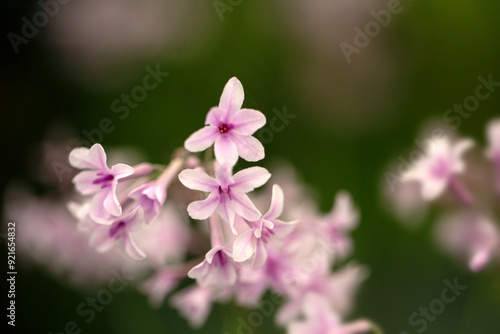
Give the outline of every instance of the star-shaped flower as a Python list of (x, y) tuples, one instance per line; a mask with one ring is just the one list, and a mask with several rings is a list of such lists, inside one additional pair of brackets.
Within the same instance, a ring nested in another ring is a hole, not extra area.
[(230, 223), (233, 233), (238, 234), (233, 226), (236, 214), (245, 219), (252, 221), (258, 220), (261, 214), (249, 198), (246, 193), (251, 191), (267, 182), (271, 175), (265, 168), (259, 167), (251, 167), (240, 171), (232, 176), (232, 167), (226, 163), (222, 165), (216, 165), (214, 178), (202, 171), (191, 169), (186, 169), (179, 174), (179, 179), (187, 188), (211, 193), (205, 200), (192, 202), (187, 209), (189, 214), (192, 218), (201, 220), (206, 219), (211, 216), (216, 209), (222, 217)]
[(125, 164), (120, 163), (115, 165), (110, 169), (107, 165), (106, 161), (107, 157), (103, 147), (99, 144), (94, 144), (90, 149), (82, 147), (73, 149), (69, 155), (69, 161), (72, 166), (79, 169), (86, 169), (74, 177), (73, 182), (77, 190), (83, 195), (95, 195), (90, 206), (89, 212), (100, 217), (105, 217), (108, 213), (118, 217), (122, 214), (122, 209), (116, 195), (116, 188), (119, 180), (133, 174), (134, 168)]
[(218, 106), (212, 108), (207, 115), (205, 122), (206, 126), (192, 134), (185, 142), (184, 147), (191, 152), (199, 152), (204, 150), (213, 145), (216, 159), (221, 163), (227, 162), (234, 166), (239, 156), (248, 161), (257, 161), (264, 158), (264, 148), (260, 142), (252, 135), (267, 122), (264, 115), (259, 111), (251, 109), (241, 109), (244, 98), (244, 91), (240, 81), (236, 77), (232, 77), (225, 86)]

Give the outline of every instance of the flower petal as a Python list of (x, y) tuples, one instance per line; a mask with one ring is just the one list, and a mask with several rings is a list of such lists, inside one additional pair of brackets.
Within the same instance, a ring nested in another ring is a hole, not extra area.
[(183, 185), (190, 189), (202, 191), (207, 192), (212, 192), (217, 190), (220, 184), (213, 178), (204, 172), (198, 170), (190, 169), (185, 169), (180, 173), (178, 177)]
[(244, 91), (241, 83), (236, 77), (232, 77), (226, 84), (222, 93), (219, 103), (219, 107), (227, 111), (229, 115), (234, 113), (240, 109), (243, 103), (244, 97)]
[(212, 145), (216, 139), (218, 137), (219, 133), (218, 129), (214, 126), (209, 125), (202, 128), (198, 130), (189, 136), (184, 143), (184, 147), (189, 151), (194, 152), (198, 152), (203, 151)]
[(76, 189), (80, 194), (85, 196), (88, 195), (93, 194), (97, 192), (101, 189), (101, 185), (93, 183), (97, 177), (95, 171), (82, 171), (75, 176), (72, 181), (74, 184)]
[(221, 135), (216, 138), (214, 146), (214, 151), (216, 159), (220, 163), (228, 163), (232, 165), (235, 165), (238, 159), (238, 150), (236, 145), (233, 141), (234, 136), (230, 136), (226, 134), (227, 135)]
[(69, 161), (72, 166), (76, 168), (83, 169), (95, 169), (105, 171), (109, 170), (106, 163), (106, 154), (101, 144), (95, 144), (89, 149), (82, 147), (73, 149), (69, 155)]
[(235, 113), (230, 121), (233, 126), (232, 130), (238, 134), (243, 136), (247, 136), (251, 135), (264, 126), (266, 122), (266, 118), (262, 112), (256, 110), (250, 109), (242, 109)]
[(103, 253), (107, 252), (113, 247), (115, 240), (109, 236), (109, 228), (105, 226), (95, 228), (91, 235), (89, 240), (91, 247), (94, 247), (98, 252)]
[(262, 160), (265, 156), (265, 151), (263, 146), (261, 142), (252, 136), (241, 136), (237, 134), (232, 134), (231, 136), (234, 143), (236, 144), (238, 155), (245, 160), (252, 162)]
[(263, 219), (276, 219), (282, 214), (284, 205), (284, 196), (283, 191), (279, 185), (275, 184), (274, 183), (272, 190), (272, 196), (271, 203), (270, 207), (268, 211), (263, 217)]
[(211, 215), (212, 215), (216, 208), (219, 203), (218, 194), (216, 193), (210, 193), (208, 197), (204, 200), (200, 201), (196, 201), (189, 204), (187, 210), (190, 216), (194, 219), (200, 220), (207, 219)]
[(240, 171), (233, 176), (234, 183), (233, 184), (232, 189), (236, 189), (243, 192), (247, 192), (252, 191), (256, 188), (261, 186), (267, 182), (271, 176), (271, 174), (265, 168), (261, 167), (251, 167)]
[(122, 213), (122, 209), (120, 204), (116, 195), (116, 184), (112, 184), (111, 187), (102, 190), (102, 192), (106, 192), (106, 195), (103, 204), (104, 208), (111, 214), (115, 216), (120, 216)]
[(254, 229), (249, 229), (243, 233), (238, 236), (234, 242), (233, 247), (233, 258), (235, 262), (243, 262), (249, 259), (255, 252), (255, 246), (256, 244), (253, 232), (254, 232)]
[(256, 248), (254, 258), (252, 263), (252, 267), (255, 271), (256, 270), (263, 267), (267, 260), (267, 252), (266, 248), (264, 244), (260, 239), (256, 243)]
[(218, 211), (221, 216), (227, 221), (228, 221), (231, 227), (232, 233), (236, 235), (238, 233), (237, 232), (234, 227), (235, 213), (235, 212), (232, 205), (232, 201), (231, 201), (226, 193), (222, 193), (220, 198), (219, 201)]
[(226, 123), (227, 121), (227, 111), (218, 107), (212, 107), (209, 111), (206, 117), (205, 122), (206, 125), (211, 125), (218, 128), (222, 123)]
[(215, 164), (215, 176), (217, 180), (219, 185), (225, 187), (233, 184), (232, 171), (232, 165), (228, 163), (224, 163), (220, 164)]
[(128, 256), (137, 261), (139, 261), (143, 260), (148, 256), (140, 249), (139, 249), (133, 240), (129, 232), (125, 235), (123, 239), (123, 244), (125, 252)]
[(231, 194), (232, 202), (232, 206), (235, 212), (241, 217), (250, 221), (255, 221), (259, 219), (261, 214), (250, 199), (245, 193), (237, 191), (232, 191)]
[(113, 174), (115, 180), (121, 179), (131, 175), (134, 173), (134, 168), (126, 164), (120, 163), (113, 165), (111, 169), (111, 174)]
[(422, 197), (426, 200), (432, 200), (438, 197), (445, 189), (447, 185), (447, 180), (441, 179), (437, 179), (433, 180), (427, 180), (427, 182), (422, 182), (422, 186), (421, 191)]

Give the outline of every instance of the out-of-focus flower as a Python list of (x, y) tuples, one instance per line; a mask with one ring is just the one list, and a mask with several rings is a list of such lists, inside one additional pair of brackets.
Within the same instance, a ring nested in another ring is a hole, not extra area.
[(179, 180), (188, 188), (210, 193), (206, 199), (201, 201), (196, 201), (190, 204), (187, 210), (192, 218), (201, 220), (206, 219), (217, 209), (221, 216), (229, 222), (235, 235), (236, 231), (233, 226), (236, 214), (241, 217), (251, 221), (259, 220), (261, 214), (246, 194), (251, 191), (267, 182), (271, 175), (265, 168), (259, 167), (251, 167), (240, 171), (233, 175), (231, 166), (227, 164), (216, 166), (215, 173), (215, 178), (211, 177), (207, 174), (201, 171), (189, 169), (182, 171), (179, 175)]
[(287, 325), (288, 334), (348, 334), (365, 333), (371, 330), (372, 324), (367, 320), (358, 320), (354, 322), (343, 324), (340, 316), (332, 310), (325, 298), (326, 297), (314, 293), (310, 293), (305, 298), (302, 309), (305, 319), (301, 321), (293, 321)]
[(425, 154), (415, 163), (413, 167), (402, 175), (402, 181), (410, 181), (414, 180), (420, 182), (421, 186), (421, 192), (424, 199), (429, 200), (435, 199), (444, 192), (447, 187), (451, 188), (463, 202), (469, 203), (471, 200), (461, 187), (456, 179), (456, 174), (462, 173), (465, 169), (465, 164), (462, 157), (465, 151), (473, 146), (473, 141), (468, 139), (464, 139), (452, 144), (447, 137), (429, 139)]
[(46, 198), (39, 199), (18, 188), (12, 188), (6, 192), (6, 202), (4, 214), (6, 221), (15, 221), (17, 230), (16, 237), (16, 250), (21, 263), (28, 264), (32, 262), (49, 269), (55, 276), (67, 279), (76, 286), (92, 286), (104, 283), (112, 276), (112, 270), (135, 263), (116, 251), (111, 251), (105, 254), (98, 253), (89, 244), (88, 237), (77, 230), (77, 220), (67, 209), (65, 203), (57, 200)]
[(289, 298), (278, 311), (276, 318), (277, 322), (281, 324), (286, 324), (294, 320), (298, 316), (306, 298), (311, 293), (316, 293), (325, 297), (328, 302), (329, 307), (339, 314), (344, 315), (351, 311), (353, 299), (361, 282), (367, 278), (367, 270), (363, 267), (353, 264), (348, 264), (338, 272), (330, 273), (330, 269), (329, 262), (324, 259), (319, 259), (312, 257), (315, 267), (306, 273), (301, 265), (292, 267), (295, 272), (295, 279), (292, 285), (288, 285), (287, 292)]
[(180, 273), (176, 270), (169, 267), (165, 267), (159, 269), (154, 275), (142, 283), (141, 288), (142, 292), (149, 296), (149, 301), (152, 306), (156, 307), (160, 307), (164, 300), (167, 294), (171, 292), (178, 284), (182, 277), (186, 273)]
[(167, 204), (156, 218), (149, 224), (134, 233), (134, 240), (136, 244), (147, 256), (147, 262), (154, 267), (161, 267), (166, 264), (172, 264), (181, 262), (185, 258), (190, 236), (189, 226), (179, 214), (175, 207), (171, 204)]
[(424, 200), (421, 195), (421, 186), (416, 182), (400, 182), (396, 180), (394, 185), (387, 184), (387, 180), (384, 180), (384, 184), (382, 186), (385, 203), (390, 211), (402, 222), (408, 225), (417, 225), (423, 221), (428, 211), (429, 201)]
[(192, 152), (196, 152), (203, 151), (213, 145), (216, 159), (220, 163), (226, 163), (235, 164), (239, 156), (248, 161), (257, 161), (264, 158), (264, 147), (252, 134), (266, 124), (266, 117), (259, 111), (251, 109), (241, 109), (244, 97), (244, 91), (240, 81), (233, 76), (228, 82), (224, 88), (218, 107), (213, 107), (206, 116), (205, 122), (206, 126), (192, 134), (185, 142), (186, 149)]
[(465, 212), (459, 212), (443, 217), (438, 224), (436, 229), (438, 241), (447, 251), (459, 258), (466, 260), (470, 269), (475, 272), (482, 270), (492, 258), (499, 255), (500, 245), (500, 234), (496, 225), (488, 218), (475, 213)]
[(352, 242), (347, 233), (355, 228), (359, 221), (359, 214), (358, 210), (354, 208), (350, 194), (344, 191), (341, 191), (336, 195), (332, 211), (320, 221), (320, 229), (324, 234), (328, 242), (334, 245), (339, 258), (345, 258), (352, 251)]
[(137, 230), (142, 226), (143, 220), (143, 210), (139, 207), (136, 208), (120, 217), (114, 217), (112, 220), (108, 219), (103, 219), (90, 214), (91, 219), (97, 223), (94, 229), (91, 233), (90, 240), (91, 245), (95, 247), (100, 252), (107, 252), (113, 247), (116, 242), (120, 242), (126, 254), (136, 260), (142, 260), (146, 258), (146, 254), (137, 246), (132, 238), (131, 233)]
[(98, 217), (105, 217), (107, 212), (117, 217), (122, 214), (122, 209), (116, 195), (116, 188), (119, 180), (133, 174), (134, 170), (132, 167), (121, 163), (115, 165), (110, 169), (106, 163), (106, 154), (103, 148), (100, 144), (94, 144), (90, 149), (82, 147), (73, 149), (69, 156), (69, 161), (72, 166), (76, 168), (85, 170), (76, 175), (73, 181), (77, 190), (83, 195), (94, 195), (89, 212)]
[(177, 308), (182, 315), (187, 319), (193, 328), (199, 328), (204, 324), (212, 307), (212, 291), (208, 288), (193, 285), (179, 292), (170, 298), (170, 302), (173, 307)]

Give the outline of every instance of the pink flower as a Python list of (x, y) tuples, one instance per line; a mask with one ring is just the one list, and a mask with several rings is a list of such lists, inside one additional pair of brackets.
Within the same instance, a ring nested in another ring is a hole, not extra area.
[(189, 169), (182, 171), (179, 175), (179, 179), (187, 188), (211, 193), (205, 200), (192, 202), (187, 209), (189, 214), (192, 218), (201, 220), (206, 219), (217, 209), (220, 215), (230, 223), (233, 233), (238, 234), (233, 226), (236, 214), (245, 219), (252, 221), (258, 220), (261, 214), (246, 194), (251, 191), (267, 182), (271, 175), (265, 168), (259, 167), (251, 167), (240, 171), (232, 176), (232, 168), (227, 164), (215, 166), (215, 178), (211, 177), (204, 172), (197, 170)]
[(257, 161), (264, 158), (264, 149), (262, 145), (252, 134), (264, 125), (266, 121), (265, 116), (259, 111), (251, 109), (241, 109), (244, 98), (244, 91), (240, 81), (236, 77), (232, 77), (225, 86), (218, 107), (213, 107), (206, 116), (205, 127), (195, 132), (186, 140), (184, 145), (186, 149), (192, 152), (199, 152), (204, 150), (213, 145), (216, 159), (221, 163), (227, 162), (234, 166), (239, 156), (248, 161)]
[(243, 262), (254, 256), (253, 265), (254, 268), (259, 268), (263, 266), (267, 258), (266, 244), (273, 239), (281, 239), (291, 232), (296, 222), (286, 223), (277, 219), (282, 214), (283, 210), (284, 197), (282, 189), (278, 185), (274, 185), (272, 191), (272, 198), (270, 207), (268, 212), (262, 216), (262, 218), (255, 222), (248, 222), (252, 226), (250, 229), (238, 236), (233, 245), (233, 257), (235, 262)]
[(338, 255), (340, 258), (344, 258), (348, 255), (352, 248), (352, 241), (346, 233), (355, 228), (359, 220), (359, 212), (354, 208), (351, 196), (346, 191), (341, 191), (336, 196), (333, 208), (330, 214), (327, 215), (322, 221), (320, 225), (320, 230), (326, 237), (328, 241), (334, 245)]
[(124, 249), (127, 255), (136, 260), (142, 260), (146, 258), (146, 254), (138, 248), (132, 238), (131, 233), (137, 230), (142, 226), (143, 220), (143, 213), (141, 207), (137, 207), (127, 214), (117, 218), (114, 218), (110, 224), (108, 220), (90, 214), (91, 219), (99, 225), (91, 232), (90, 241), (91, 245), (95, 247), (100, 252), (108, 252), (117, 242), (121, 242), (121, 245)]
[(134, 239), (137, 245), (147, 256), (147, 262), (157, 267), (161, 267), (166, 264), (182, 262), (186, 254), (190, 239), (190, 235), (189, 226), (180, 215), (175, 205), (167, 203), (156, 218), (146, 227), (141, 229), (134, 233)]
[(436, 198), (449, 186), (462, 198), (465, 203), (471, 201), (458, 186), (455, 174), (459, 174), (465, 170), (465, 164), (462, 158), (464, 152), (473, 146), (473, 141), (468, 139), (461, 140), (453, 145), (446, 137), (429, 140), (426, 152), (414, 165), (413, 168), (402, 175), (402, 180), (405, 181), (415, 180), (421, 183), (421, 192), (424, 199), (431, 200)]
[(142, 283), (141, 288), (142, 292), (148, 295), (150, 304), (155, 307), (160, 307), (162, 304), (167, 294), (171, 292), (178, 284), (182, 277), (176, 270), (168, 267), (163, 267), (157, 271), (154, 275), (146, 281)]
[(194, 285), (188, 287), (171, 297), (170, 303), (173, 307), (177, 308), (182, 315), (187, 319), (193, 328), (200, 328), (205, 322), (212, 307), (212, 291), (208, 288), (201, 287)]
[(287, 292), (289, 298), (278, 311), (276, 317), (277, 322), (281, 324), (287, 324), (298, 316), (308, 294), (312, 293), (316, 293), (326, 297), (330, 307), (340, 314), (346, 314), (351, 310), (353, 301), (359, 285), (367, 276), (367, 272), (366, 268), (350, 263), (346, 265), (341, 269), (333, 273), (330, 272), (330, 263), (321, 259), (316, 256), (312, 256), (306, 263), (311, 264), (316, 264), (316, 268), (310, 269), (306, 269), (302, 266), (295, 265), (292, 269), (295, 273), (288, 274), (288, 278), (294, 277), (294, 283), (287, 287)]
[(232, 258), (232, 257), (225, 247), (221, 246), (218, 246), (211, 249), (205, 256), (205, 260), (191, 269), (188, 273), (188, 277), (196, 279), (198, 284), (203, 287), (229, 287), (235, 285), (237, 277), (236, 265)]
[(311, 293), (306, 296), (302, 308), (306, 320), (294, 321), (288, 324), (287, 329), (288, 334), (348, 334), (365, 333), (371, 330), (372, 326), (370, 322), (366, 320), (360, 320), (347, 324), (343, 324), (339, 315), (332, 310), (324, 296), (315, 293)]
[(106, 212), (119, 217), (122, 213), (122, 209), (116, 195), (116, 188), (119, 180), (131, 175), (134, 173), (134, 169), (130, 166), (121, 163), (114, 165), (110, 170), (106, 163), (106, 154), (103, 148), (100, 144), (94, 144), (90, 149), (82, 147), (73, 149), (69, 155), (69, 161), (72, 166), (79, 169), (86, 169), (74, 177), (73, 182), (77, 190), (83, 195), (95, 195), (91, 203), (90, 212), (96, 216), (105, 217)]
[(184, 161), (180, 158), (176, 158), (170, 164), (156, 180), (143, 184), (130, 192), (129, 197), (136, 200), (139, 206), (143, 208), (146, 223), (150, 223), (159, 213), (166, 199), (167, 192), (167, 188), (170, 184), (175, 176), (182, 167)]
[(437, 236), (440, 242), (445, 249), (457, 257), (465, 258), (471, 271), (477, 272), (483, 269), (494, 256), (498, 256), (497, 253), (500, 247), (500, 233), (495, 223), (485, 217), (472, 213), (466, 213), (460, 212), (442, 218), (438, 225), (437, 232)]

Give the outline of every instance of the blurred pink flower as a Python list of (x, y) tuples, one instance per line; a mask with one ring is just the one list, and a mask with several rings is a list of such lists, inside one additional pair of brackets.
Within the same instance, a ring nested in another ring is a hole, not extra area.
[(147, 256), (147, 261), (154, 267), (161, 267), (166, 264), (180, 263), (185, 258), (190, 237), (189, 225), (182, 218), (172, 204), (166, 204), (162, 209), (158, 216), (146, 227), (141, 229), (134, 233), (134, 240), (136, 244)]
[(475, 272), (482, 270), (494, 256), (498, 256), (498, 252), (500, 248), (500, 234), (498, 228), (492, 221), (485, 217), (478, 214), (466, 212), (459, 212), (443, 217), (437, 225), (437, 234), (438, 242), (449, 252), (459, 258), (462, 258), (466, 260), (470, 269)]
[(343, 324), (339, 315), (331, 309), (325, 296), (313, 293), (309, 293), (305, 298), (302, 308), (305, 320), (290, 322), (287, 327), (289, 334), (348, 334), (365, 333), (371, 330), (372, 324), (366, 320), (359, 320), (351, 323)]
[(177, 308), (183, 317), (185, 317), (193, 328), (200, 328), (205, 322), (212, 307), (212, 291), (208, 288), (201, 287), (196, 285), (193, 285), (182, 290), (171, 297), (170, 303), (173, 307)]
[(139, 229), (143, 223), (143, 210), (139, 207), (136, 208), (120, 217), (116, 217), (111, 220), (94, 216), (90, 214), (91, 219), (100, 225), (96, 225), (90, 236), (90, 243), (100, 252), (107, 252), (114, 246), (116, 242), (121, 242), (121, 245), (124, 249), (125, 253), (133, 259), (138, 260), (142, 260), (146, 258), (146, 254), (137, 246), (132, 238), (131, 233)]
[(352, 249), (352, 242), (348, 234), (352, 230), (356, 227), (359, 221), (359, 212), (354, 206), (350, 194), (344, 191), (341, 191), (336, 195), (333, 207), (330, 213), (320, 221), (320, 231), (322, 231), (328, 242), (334, 245), (338, 257), (343, 259), (348, 256)]
[(99, 217), (105, 217), (107, 212), (117, 217), (122, 214), (122, 209), (116, 195), (116, 188), (119, 180), (133, 174), (134, 170), (132, 167), (121, 163), (115, 165), (110, 169), (106, 163), (106, 154), (103, 148), (100, 144), (94, 144), (90, 149), (82, 147), (76, 148), (72, 150), (69, 156), (69, 161), (72, 166), (79, 169), (86, 169), (74, 177), (73, 182), (77, 190), (83, 195), (94, 195), (89, 209), (92, 214)]
[(421, 192), (424, 199), (429, 200), (433, 200), (443, 193), (448, 186), (465, 202), (470, 202), (470, 199), (460, 187), (454, 175), (461, 173), (465, 170), (465, 164), (462, 158), (463, 153), (473, 146), (473, 141), (468, 139), (464, 139), (452, 144), (446, 136), (441, 138), (435, 138), (428, 140), (425, 154), (408, 170), (402, 176), (402, 181), (418, 181), (421, 185)]
[(90, 286), (105, 283), (111, 276), (112, 270), (118, 268), (135, 263), (115, 250), (102, 255), (90, 246), (86, 235), (77, 230), (77, 220), (68, 210), (64, 202), (46, 198), (37, 198), (18, 188), (14, 188), (7, 191), (4, 215), (7, 221), (16, 221), (16, 250), (21, 264), (26, 265), (32, 263), (43, 266), (56, 276), (68, 279), (73, 284), (79, 286)]
[(248, 161), (257, 161), (264, 158), (264, 147), (252, 134), (262, 127), (266, 122), (265, 116), (259, 111), (251, 109), (241, 109), (244, 97), (244, 91), (240, 81), (235, 76), (227, 82), (222, 93), (218, 107), (213, 107), (206, 116), (205, 122), (206, 126), (192, 134), (185, 142), (185, 148), (192, 152), (199, 152), (204, 150), (213, 145), (216, 159), (220, 163), (228, 162), (232, 165), (235, 164), (239, 156)]

